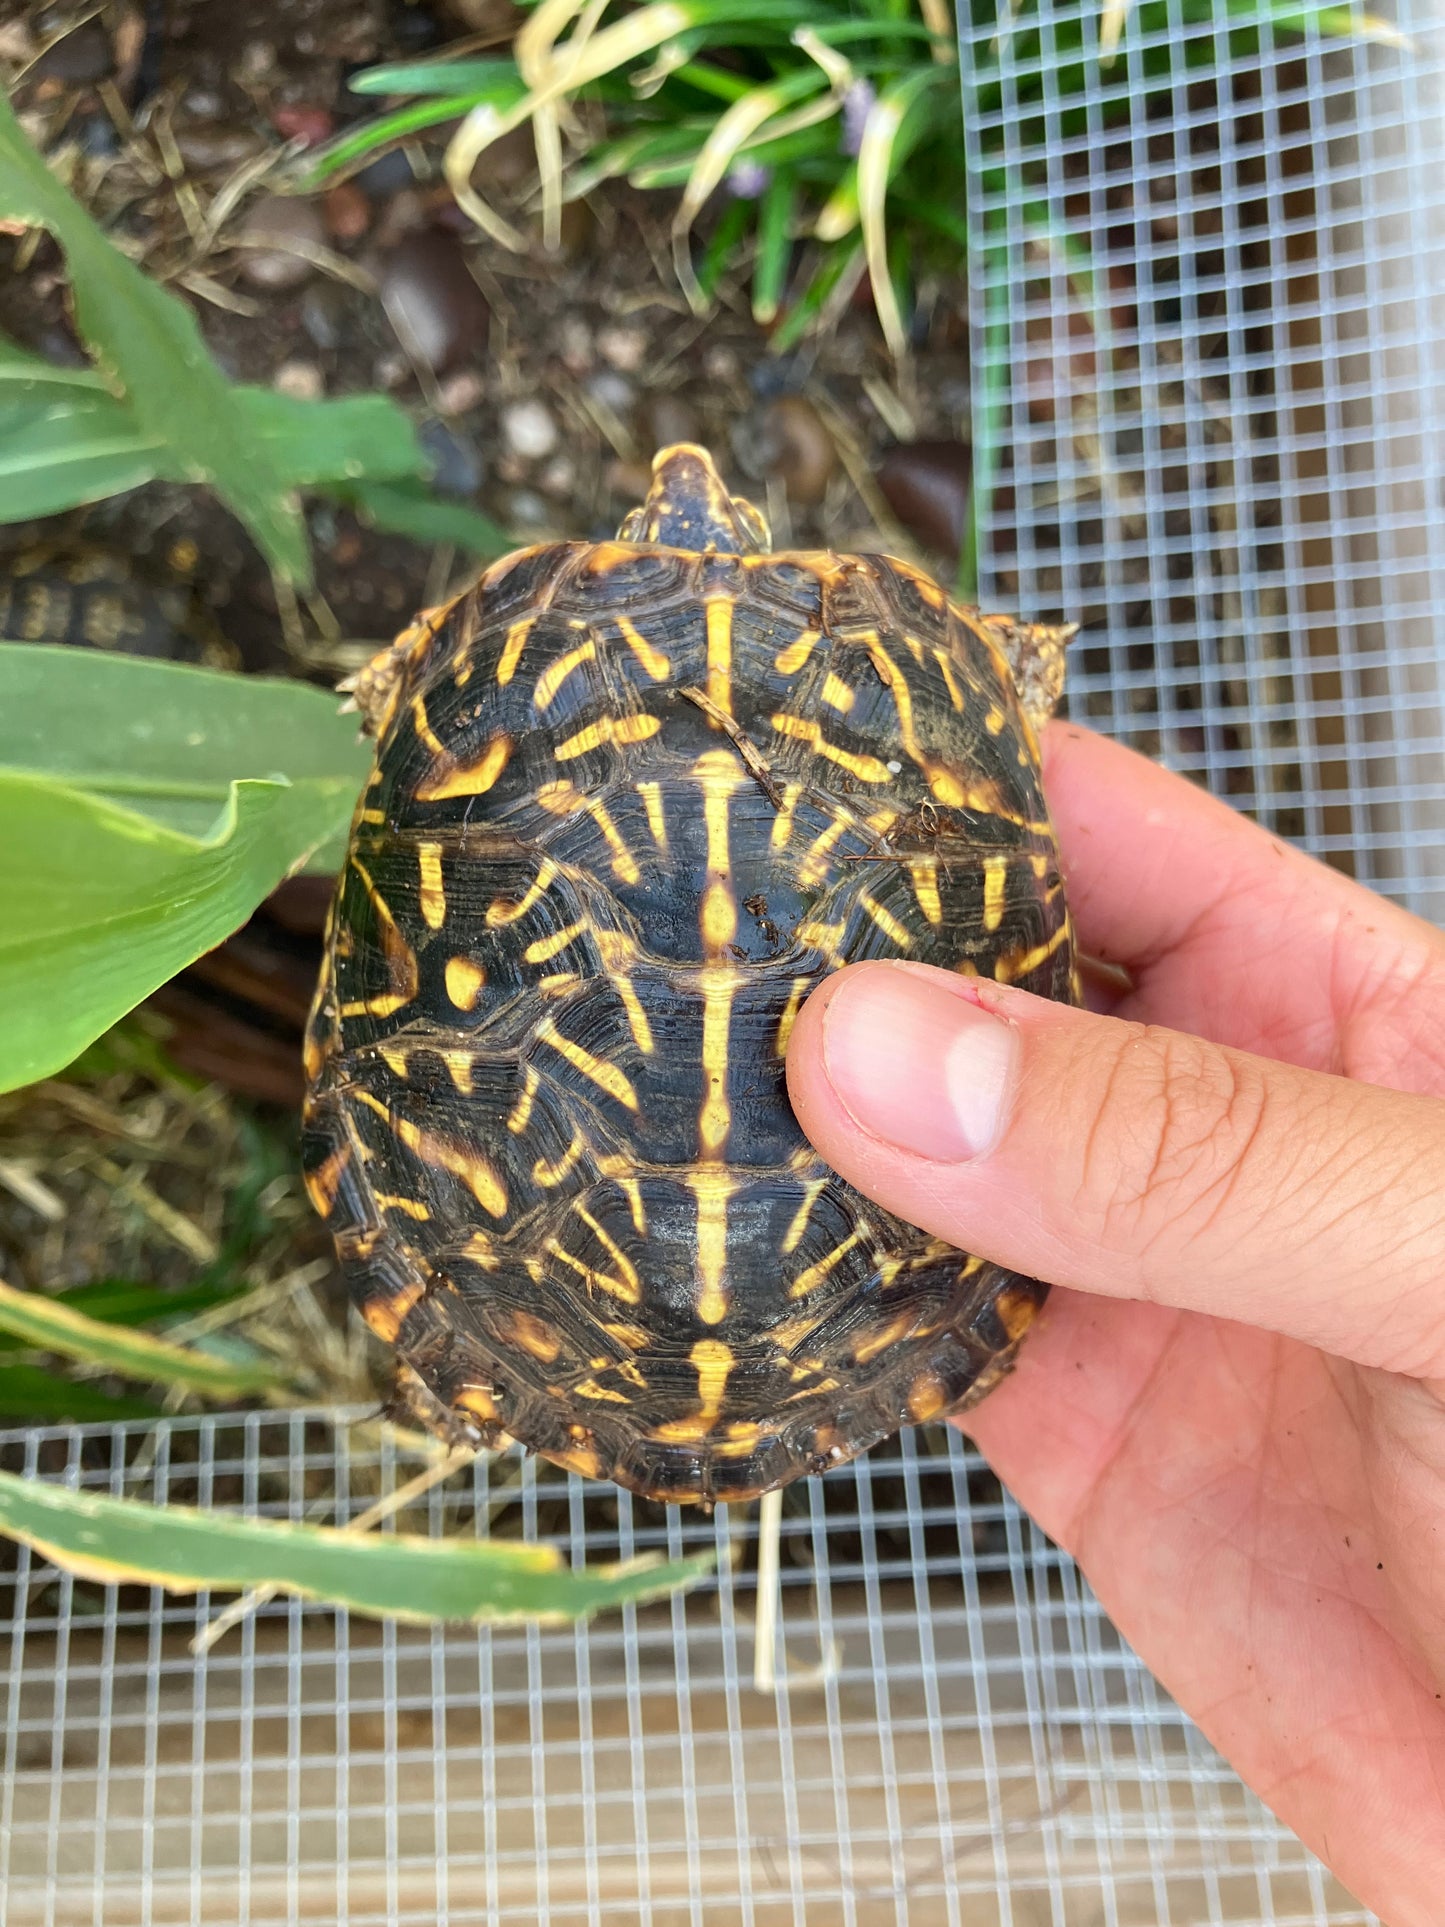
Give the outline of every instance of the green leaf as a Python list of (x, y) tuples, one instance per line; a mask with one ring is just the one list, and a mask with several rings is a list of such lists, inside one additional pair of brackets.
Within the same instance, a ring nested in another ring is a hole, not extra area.
[(516, 546), (515, 539), (483, 513), (461, 502), (439, 499), (424, 488), (401, 481), (368, 481), (333, 485), (327, 491), (356, 509), (371, 525), (425, 543), (449, 542), (483, 560), (505, 555)]
[(141, 429), (130, 409), (107, 394), (75, 389), (52, 392), (44, 398), (14, 401), (0, 395), (0, 523), (14, 523), (61, 512), (123, 492), (168, 472), (167, 450), (161, 442)]
[[(107, 1325), (136, 1326), (189, 1317), (245, 1295), (248, 1286), (238, 1281), (206, 1280), (178, 1289), (128, 1279), (101, 1279), (47, 1294), (50, 1302), (78, 1311)], [(22, 1349), (22, 1341), (6, 1332), (0, 1334), (0, 1352)]]
[(110, 1373), (150, 1383), (180, 1386), (222, 1400), (283, 1388), (289, 1382), (273, 1368), (262, 1363), (231, 1363), (147, 1334), (100, 1321), (41, 1293), (16, 1290), (0, 1279), (0, 1330), (34, 1349), (57, 1353)]
[(47, 229), (62, 247), (68, 260), (78, 325), (104, 371), (114, 372), (142, 433), (170, 451), (182, 475), (209, 484), (247, 524), (273, 566), (293, 580), (310, 585), (310, 561), (300, 512), (267, 451), (250, 432), (244, 407), (207, 352), (193, 315), (181, 300), (150, 280), (120, 252), (58, 181), (23, 134), (11, 108), (0, 95), (0, 216)]
[(264, 447), (288, 486), (324, 489), (336, 481), (425, 476), (427, 463), (411, 420), (390, 397), (376, 393), (308, 402), (267, 389), (246, 386), (236, 390), (252, 436)]
[(766, 327), (776, 320), (792, 253), (792, 228), (797, 196), (796, 183), (791, 175), (779, 170), (769, 184), (762, 197), (759, 213), (757, 253), (754, 266), (752, 308), (754, 320)]
[(58, 648), (0, 644), (0, 1009), (0, 1091), (57, 1070), (152, 990), (236, 929), (276, 884), (322, 845), (343, 834), (369, 759), (329, 696), (301, 685)]
[(355, 716), (343, 715), (335, 695), (289, 679), (248, 676), (62, 646), (0, 643), (0, 772), (29, 774), (96, 795), (190, 836), (205, 837), (228, 800), (232, 779), (243, 775), (336, 782), (355, 797), (370, 766), (370, 750), (359, 742)]
[(30, 1423), (105, 1423), (161, 1417), (161, 1409), (153, 1403), (137, 1397), (112, 1395), (92, 1385), (65, 1379), (46, 1367), (22, 1361), (0, 1364), (0, 1419)]
[(437, 95), (494, 98), (500, 104), (510, 105), (527, 91), (513, 59), (503, 58), (467, 60), (428, 60), (374, 67), (352, 76), (347, 84), (351, 92), (363, 95)]
[(179, 1506), (159, 1507), (0, 1472), (0, 1531), (76, 1575), (102, 1583), (151, 1583), (178, 1592), (242, 1590), (264, 1585), (371, 1617), (418, 1623), (446, 1622), (495, 1623), (531, 1618), (570, 1619), (658, 1597), (695, 1583), (711, 1569), (712, 1560), (698, 1556), (665, 1564), (650, 1556), (581, 1571), (565, 1565), (557, 1549), (498, 1540), (436, 1539), (410, 1534), (366, 1534)]

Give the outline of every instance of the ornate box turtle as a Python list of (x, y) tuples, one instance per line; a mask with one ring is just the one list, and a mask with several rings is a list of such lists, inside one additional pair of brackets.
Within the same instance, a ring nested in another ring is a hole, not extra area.
[(335, 901), (308, 1042), (307, 1174), (366, 1321), (397, 1353), (403, 1390), (437, 1428), (491, 1443), (504, 1433), (553, 1461), (666, 1501), (742, 1500), (847, 1459), (906, 1424), (961, 1410), (1000, 1378), (1046, 1288), (893, 1220), (827, 1170), (802, 1135), (785, 1098), (784, 1053), (798, 1006), (825, 973), (853, 959), (908, 957), (1076, 998), (1070, 927), (1040, 785), (1036, 733), (1059, 693), (1066, 632), (961, 609), (913, 567), (883, 557), (770, 551), (763, 518), (728, 492), (704, 450), (680, 445), (657, 456), (651, 493), (612, 542), (528, 547), (497, 563), (458, 601), (423, 618), (354, 680), (354, 697), (378, 746)]

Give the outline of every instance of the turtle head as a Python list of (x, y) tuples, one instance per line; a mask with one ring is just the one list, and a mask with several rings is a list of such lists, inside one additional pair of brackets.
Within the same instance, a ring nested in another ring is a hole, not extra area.
[(663, 449), (654, 457), (652, 486), (644, 504), (627, 515), (619, 531), (619, 540), (702, 552), (761, 553), (771, 548), (771, 535), (765, 519), (748, 500), (730, 495), (710, 454), (700, 446), (683, 442)]

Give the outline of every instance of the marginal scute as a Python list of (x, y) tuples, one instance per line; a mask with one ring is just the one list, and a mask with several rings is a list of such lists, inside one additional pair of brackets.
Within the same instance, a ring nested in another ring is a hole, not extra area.
[(771, 552), (761, 516), (728, 489), (702, 450), (660, 456), (651, 497), (610, 544), (561, 543), (517, 552), (447, 611), (429, 613), (357, 681), (379, 743), (334, 910), (308, 1043), (307, 1178), (365, 1319), (395, 1350), (407, 1404), (440, 1433), (490, 1444), (509, 1436), (560, 1465), (670, 1501), (742, 1499), (846, 1460), (896, 1430), (965, 1408), (1008, 1370), (1046, 1288), (892, 1219), (827, 1170), (787, 1106), (784, 1056), (805, 998), (828, 973), (863, 958), (907, 959), (1078, 1001), (1073, 941), (1038, 771), (1037, 732), (1057, 696), (1065, 630), (964, 610), (914, 569), (885, 557)]

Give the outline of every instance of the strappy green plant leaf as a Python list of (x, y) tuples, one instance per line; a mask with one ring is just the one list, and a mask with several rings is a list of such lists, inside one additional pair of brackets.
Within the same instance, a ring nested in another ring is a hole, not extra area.
[(420, 1624), (441, 1622), (506, 1623), (523, 1619), (565, 1621), (665, 1596), (705, 1578), (714, 1562), (701, 1556), (664, 1563), (652, 1555), (592, 1568), (572, 1569), (554, 1547), (482, 1539), (435, 1539), (407, 1533), (369, 1534), (180, 1506), (156, 1506), (0, 1472), (0, 1531), (63, 1569), (100, 1584), (157, 1584), (173, 1592), (238, 1591), (263, 1586), (372, 1617)]
[(213, 671), (58, 647), (0, 645), (0, 1006), (0, 1089), (12, 1088), (56, 1071), (153, 989), (237, 928), (283, 877), (343, 835), (369, 759), (332, 696), (296, 682), (232, 677)]
[(180, 1387), (224, 1401), (286, 1386), (285, 1376), (260, 1360), (250, 1364), (223, 1359), (120, 1325), (103, 1321), (45, 1294), (18, 1290), (0, 1279), (0, 1332), (34, 1350), (54, 1353), (117, 1376), (145, 1383)]

